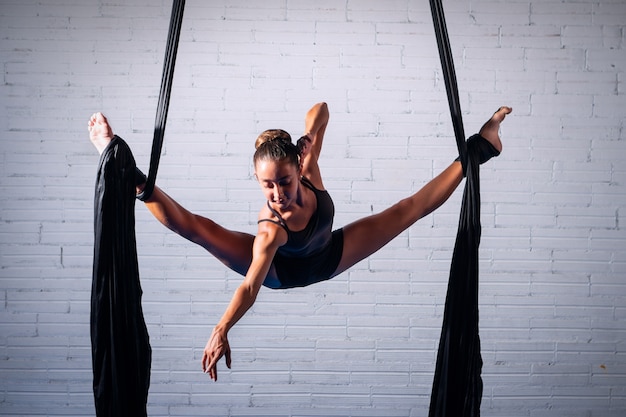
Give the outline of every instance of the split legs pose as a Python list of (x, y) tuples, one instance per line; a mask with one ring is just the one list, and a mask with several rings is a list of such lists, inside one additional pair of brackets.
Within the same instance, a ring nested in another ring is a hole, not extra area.
[[(416, 193), (381, 212), (356, 221), (344, 227), (344, 246), (342, 259), (334, 275), (338, 275), (363, 259), (374, 253), (418, 220), (432, 212), (444, 203), (459, 185), (463, 177), (461, 163), (455, 161)], [(245, 275), (252, 259), (253, 235), (227, 229), (209, 219), (192, 213), (181, 206), (156, 185), (152, 197), (146, 202), (146, 206), (159, 221), (168, 228), (189, 240), (202, 246), (226, 266), (238, 273)], [(105, 116), (101, 113), (94, 113), (88, 123), (90, 140), (101, 154), (113, 137), (113, 132)], [(499, 152), (503, 149), (499, 134), (500, 124), (512, 110), (510, 107), (500, 107), (480, 129), (479, 134), (488, 140)], [(310, 120), (306, 130), (310, 132)]]
[[(259, 224), (259, 232), (256, 236), (226, 229), (207, 218), (191, 213), (156, 186), (146, 205), (155, 217), (168, 228), (193, 242), (202, 246), (227, 266), (245, 277), (208, 342), (202, 360), (202, 367), (213, 379), (217, 379), (217, 363), (221, 357), (226, 356), (226, 363), (230, 368), (230, 351), (227, 338), (228, 331), (241, 318), (254, 302), (264, 279), (278, 279), (272, 260), (278, 249), (288, 242), (287, 233), (279, 226), (265, 222)], [(442, 205), (450, 196), (461, 182), (463, 176), (461, 162), (454, 162), (416, 193), (381, 212), (356, 221), (343, 228), (343, 251), (333, 277), (374, 253), (407, 228)], [(284, 215), (287, 223), (300, 226), (293, 230), (299, 230), (306, 225), (316, 209), (312, 191), (291, 180), (301, 175), (309, 179), (316, 189), (324, 190), (323, 183), (317, 162), (320, 155), (324, 133), (329, 119), (328, 109), (325, 103), (318, 103), (309, 110), (305, 118), (305, 151), (301, 154), (299, 167), (282, 160), (268, 161), (263, 159), (255, 166), (261, 188), (267, 200)], [(113, 133), (105, 117), (100, 113), (95, 113), (88, 122), (91, 141), (101, 154), (113, 137)], [(498, 132), (500, 124), (511, 111), (509, 107), (502, 107), (484, 124), (479, 133), (499, 152), (502, 148)], [(260, 218), (272, 217), (272, 213), (264, 205), (260, 213)]]

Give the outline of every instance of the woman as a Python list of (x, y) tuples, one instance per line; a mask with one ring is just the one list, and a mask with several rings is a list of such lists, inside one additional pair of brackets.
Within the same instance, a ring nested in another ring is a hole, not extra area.
[[(338, 230), (331, 232), (334, 210), (333, 203), (324, 187), (318, 163), (329, 115), (327, 103), (317, 103), (307, 113), (305, 119), (305, 133), (295, 146), (287, 132), (280, 130), (266, 130), (257, 139), (254, 160), (255, 176), (267, 201), (259, 211), (257, 236), (229, 230), (208, 219), (189, 212), (156, 186), (145, 205), (159, 221), (173, 231), (206, 249), (228, 267), (245, 276), (207, 343), (202, 358), (202, 370), (217, 381), (217, 362), (225, 356), (226, 366), (231, 367), (231, 352), (227, 336), (229, 331), (243, 316), (254, 303), (261, 286), (277, 289), (304, 286), (334, 277), (374, 253), (415, 222), (433, 211), (446, 201), (463, 179), (462, 164), (457, 160), (413, 195), (400, 201), (382, 212), (356, 221)], [(512, 108), (502, 106), (467, 143), (482, 149), (483, 161), (499, 154), (502, 148), (499, 136), (499, 125)], [(114, 136), (105, 116), (96, 112), (87, 123), (91, 141), (101, 154)], [(141, 184), (137, 191), (144, 190)]]

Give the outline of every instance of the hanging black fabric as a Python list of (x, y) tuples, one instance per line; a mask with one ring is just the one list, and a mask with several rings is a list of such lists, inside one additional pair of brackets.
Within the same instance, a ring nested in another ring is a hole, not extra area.
[[(480, 350), (478, 302), (478, 252), (481, 234), (480, 213), (479, 166), (480, 152), (477, 146), (466, 146), (454, 67), (441, 0), (430, 0), (431, 10), (457, 146), (466, 179), (458, 228), (451, 266), (435, 372), (430, 402), (429, 417), (479, 417), (483, 386), (481, 377), (482, 361)], [(467, 143), (476, 144), (480, 142), (475, 140)]]
[(153, 191), (156, 179), (161, 153), (168, 111), (175, 64), (184, 10), (185, 0), (174, 0), (171, 16), (167, 42), (159, 97), (157, 107), (149, 170), (145, 186), (142, 192), (136, 197), (143, 201), (148, 199)]
[(460, 103), (458, 95), (458, 89), (452, 54), (451, 52), (444, 12), (441, 0), (430, 0), (431, 11), (433, 19), (435, 35), (437, 42), (444, 80), (456, 142), (460, 157), (460, 160), (464, 167), (465, 172), (466, 151), (465, 138)]
[(483, 386), (481, 377), (482, 361), (480, 350), (478, 302), (478, 283), (479, 279), (478, 254), (481, 233), (480, 212), (479, 157), (477, 147), (469, 146), (468, 151), (466, 178), (458, 229), (451, 265), (443, 321), (431, 398), (429, 417), (479, 417)]
[(91, 333), (94, 399), (97, 417), (145, 417), (150, 376), (151, 350), (141, 305), (142, 292), (139, 280), (135, 234), (135, 162), (127, 144), (116, 136), (101, 155), (98, 170), (94, 206), (94, 255), (91, 306)]
[[(136, 249), (134, 209), (135, 205), (137, 171), (135, 161), (127, 144), (117, 135), (101, 155), (97, 176), (94, 204), (94, 255), (92, 284), (90, 330), (91, 336), (94, 398), (97, 417), (146, 417), (146, 408), (150, 379), (151, 349), (142, 310), (141, 301), (142, 290), (140, 284)], [(153, 190), (161, 151), (168, 109), (176, 55), (184, 7), (184, 0), (175, 0), (172, 10), (156, 117), (149, 175), (141, 198), (148, 199)]]

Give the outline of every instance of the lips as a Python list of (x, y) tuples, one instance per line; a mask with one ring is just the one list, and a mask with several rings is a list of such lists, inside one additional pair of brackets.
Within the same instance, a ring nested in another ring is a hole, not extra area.
[(288, 204), (288, 200), (285, 196), (285, 198), (276, 199), (272, 200), (273, 203), (281, 207), (282, 208), (286, 207)]

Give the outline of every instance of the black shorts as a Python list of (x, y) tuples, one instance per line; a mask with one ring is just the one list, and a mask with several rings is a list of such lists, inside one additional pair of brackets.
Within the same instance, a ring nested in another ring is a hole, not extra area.
[(312, 284), (330, 279), (336, 271), (342, 256), (344, 239), (343, 238), (343, 229), (338, 229), (332, 232), (331, 242), (318, 252), (309, 256), (292, 258), (276, 254), (273, 261), (277, 276), (278, 282), (274, 280), (266, 280), (263, 285), (269, 288), (276, 289), (283, 289), (308, 286)]

